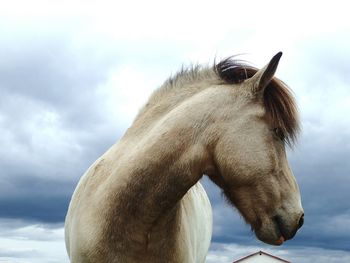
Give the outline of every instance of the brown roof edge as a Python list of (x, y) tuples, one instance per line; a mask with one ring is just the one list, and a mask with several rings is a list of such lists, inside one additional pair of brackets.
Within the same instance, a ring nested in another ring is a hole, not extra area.
[(286, 263), (291, 263), (291, 262), (278, 257), (270, 254), (263, 251), (259, 251), (255, 253), (254, 253), (239, 259), (236, 261), (231, 262), (234, 263), (240, 262), (248, 258), (256, 255), (259, 254), (261, 255), (262, 254), (266, 255), (279, 260)]

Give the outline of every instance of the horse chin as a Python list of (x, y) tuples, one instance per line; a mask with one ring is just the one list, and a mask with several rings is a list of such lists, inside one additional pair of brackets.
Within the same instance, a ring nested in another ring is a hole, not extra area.
[(261, 241), (268, 244), (273, 245), (279, 246), (283, 244), (285, 241), (285, 239), (278, 228), (275, 223), (271, 222), (271, 223), (263, 225), (258, 229), (254, 231), (257, 238)]

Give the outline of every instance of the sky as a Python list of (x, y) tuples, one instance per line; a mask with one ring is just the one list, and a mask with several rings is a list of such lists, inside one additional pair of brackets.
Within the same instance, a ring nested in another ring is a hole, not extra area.
[(63, 226), (69, 200), (80, 177), (93, 162), (121, 137), (151, 93), (183, 65), (200, 64), (212, 64), (214, 60), (237, 54), (257, 67), (263, 67), (277, 51), (284, 51), (276, 75), (290, 86), (296, 97), (301, 116), (302, 132), (294, 150), (288, 150), (289, 161), (300, 186), (306, 222), (294, 239), (279, 247), (272, 247), (257, 240), (235, 210), (224, 202), (219, 189), (207, 179), (202, 180), (213, 206), (214, 223), (212, 243), (206, 263), (226, 263), (261, 250), (294, 262), (350, 262), (350, 119), (350, 28), (346, 1), (211, 1), (149, 1), (62, 1), (58, 4), (50, 1), (8, 1), (0, 3), (0, 262), (32, 263), (51, 262), (68, 262), (64, 242)]

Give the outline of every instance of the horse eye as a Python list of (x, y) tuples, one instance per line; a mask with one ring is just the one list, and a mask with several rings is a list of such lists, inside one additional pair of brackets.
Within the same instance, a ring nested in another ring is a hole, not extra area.
[(283, 141), (284, 141), (285, 137), (283, 131), (279, 128), (274, 128), (274, 131), (275, 135)]

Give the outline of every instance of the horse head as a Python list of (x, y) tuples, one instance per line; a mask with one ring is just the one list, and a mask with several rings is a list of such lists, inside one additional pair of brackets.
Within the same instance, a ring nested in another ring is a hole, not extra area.
[[(216, 70), (219, 75), (228, 85), (232, 85), (232, 94), (234, 101), (231, 112), (222, 114), (218, 138), (213, 147), (213, 161), (215, 168), (208, 172), (209, 177), (222, 189), (229, 202), (237, 208), (244, 218), (251, 226), (258, 239), (269, 244), (280, 245), (286, 240), (291, 239), (302, 225), (304, 216), (299, 189), (295, 178), (289, 166), (286, 154), (286, 145), (292, 145), (296, 137), (299, 127), (296, 105), (292, 96), (286, 85), (274, 77), (282, 53), (278, 53), (264, 68), (257, 70), (251, 67), (240, 66), (227, 59), (216, 66)], [(226, 111), (230, 111), (230, 107), (226, 103)]]

